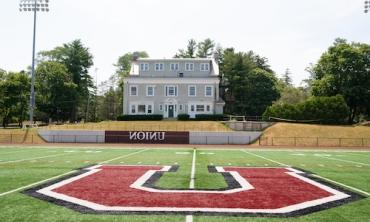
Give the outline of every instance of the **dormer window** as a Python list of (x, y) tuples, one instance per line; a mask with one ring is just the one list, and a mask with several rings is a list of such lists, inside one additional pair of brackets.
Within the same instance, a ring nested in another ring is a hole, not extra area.
[(140, 71), (149, 71), (149, 64), (147, 63), (141, 63), (140, 66)]
[(155, 71), (163, 71), (164, 69), (164, 64), (162, 63), (156, 63), (155, 66)]
[(185, 71), (194, 71), (194, 63), (186, 63), (185, 66)]
[(179, 63), (171, 63), (170, 66), (170, 70), (173, 71), (178, 71), (179, 69)]
[(200, 66), (200, 71), (209, 71), (210, 66), (209, 63), (201, 63)]

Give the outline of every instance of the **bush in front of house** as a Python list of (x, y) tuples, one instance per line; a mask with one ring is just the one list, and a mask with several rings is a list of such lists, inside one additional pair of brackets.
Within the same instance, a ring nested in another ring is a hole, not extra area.
[(117, 117), (117, 121), (158, 121), (163, 120), (163, 115), (157, 114), (154, 114), (150, 115), (121, 115)]
[(195, 116), (195, 120), (202, 121), (223, 121), (224, 119), (224, 118), (223, 114), (196, 114)]
[(190, 119), (190, 115), (188, 114), (178, 114), (177, 119), (180, 121), (188, 121)]

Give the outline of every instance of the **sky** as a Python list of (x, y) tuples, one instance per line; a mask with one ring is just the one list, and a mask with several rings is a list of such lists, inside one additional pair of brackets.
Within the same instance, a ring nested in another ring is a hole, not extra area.
[[(334, 41), (338, 37), (357, 42), (370, 43), (370, 14), (364, 14), (364, 0), (201, 0), (60, 0), (50, 0), (50, 12), (38, 14), (36, 51), (50, 50), (79, 38), (94, 56), (94, 65), (89, 71), (93, 77), (98, 76), (98, 82), (106, 80), (115, 72), (114, 64), (120, 56), (128, 52), (145, 50), (153, 58), (171, 58), (181, 48), (185, 48), (188, 40), (193, 38), (199, 41), (209, 37), (224, 48), (233, 47), (238, 51), (252, 51), (267, 58), (273, 70), (280, 76), (289, 68), (296, 86), (310, 75), (304, 70), (311, 63), (316, 63), (320, 57)], [(10, 71), (24, 70), (32, 63), (32, 45), (33, 15), (29, 12), (19, 12), (18, 0), (1, 0), (0, 25), (0, 68)]]

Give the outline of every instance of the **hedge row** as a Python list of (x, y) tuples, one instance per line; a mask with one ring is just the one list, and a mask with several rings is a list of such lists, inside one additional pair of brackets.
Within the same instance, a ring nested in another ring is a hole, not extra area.
[(321, 123), (334, 124), (340, 124), (345, 123), (349, 115), (349, 109), (343, 97), (339, 95), (331, 97), (313, 97), (306, 101), (295, 105), (285, 104), (275, 104), (267, 108), (263, 115), (263, 120), (270, 120), (271, 117), (297, 121), (316, 121)]
[(161, 120), (163, 119), (163, 115), (160, 115), (155, 114), (151, 115), (122, 115), (117, 117), (117, 120), (120, 121), (156, 121)]

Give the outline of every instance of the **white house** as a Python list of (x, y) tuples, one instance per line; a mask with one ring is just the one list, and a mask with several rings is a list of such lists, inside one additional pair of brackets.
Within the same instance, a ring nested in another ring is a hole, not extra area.
[(139, 58), (132, 61), (131, 70), (129, 76), (124, 79), (124, 93), (123, 114), (128, 115), (153, 114), (163, 114), (164, 118), (176, 118), (178, 114), (188, 114), (193, 118), (198, 114), (223, 114), (224, 101), (219, 96), (219, 67), (214, 58), (193, 58), (157, 59)]

